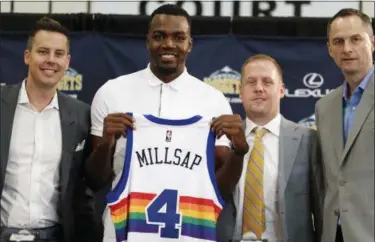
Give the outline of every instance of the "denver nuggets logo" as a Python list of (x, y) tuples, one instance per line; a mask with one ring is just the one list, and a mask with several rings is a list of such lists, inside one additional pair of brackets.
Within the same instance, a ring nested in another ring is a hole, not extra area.
[(239, 93), (241, 76), (240, 73), (232, 69), (228, 66), (226, 66), (221, 69), (214, 72), (209, 76), (204, 78), (203, 80), (205, 83), (210, 85), (214, 87), (220, 91), (224, 93), (224, 94), (228, 99), (229, 102), (234, 103), (241, 103), (241, 100), (239, 98)]
[(77, 94), (82, 90), (82, 75), (78, 73), (75, 69), (71, 68), (67, 68), (69, 69), (66, 71), (64, 76), (62, 80), (59, 82), (58, 87), (59, 90), (64, 92), (75, 98), (77, 98)]
[(298, 124), (302, 124), (301, 125), (309, 127), (313, 129), (316, 129), (316, 127), (315, 114), (312, 114), (312, 115), (299, 121)]

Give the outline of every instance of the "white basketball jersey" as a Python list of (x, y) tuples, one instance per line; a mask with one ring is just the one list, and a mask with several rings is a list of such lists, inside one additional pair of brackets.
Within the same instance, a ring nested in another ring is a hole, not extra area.
[(216, 223), (224, 203), (220, 196), (217, 188), (214, 169), (215, 153), (215, 135), (210, 128), (211, 119), (198, 116), (182, 120), (171, 120), (163, 119), (150, 115), (133, 114), (136, 126), (135, 131), (127, 130), (127, 136), (125, 162), (121, 178), (114, 188), (107, 196), (108, 205), (115, 228), (117, 241), (139, 242), (184, 241), (194, 242), (207, 241), (216, 241)]

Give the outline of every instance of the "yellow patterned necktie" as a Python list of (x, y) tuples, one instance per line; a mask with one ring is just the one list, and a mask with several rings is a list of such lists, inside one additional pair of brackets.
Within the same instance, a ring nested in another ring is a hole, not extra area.
[(262, 138), (267, 132), (267, 130), (262, 128), (256, 128), (252, 130), (255, 132), (255, 136), (254, 145), (251, 151), (246, 173), (246, 179), (244, 196), (243, 217), (243, 225), (242, 229), (243, 235), (249, 232), (253, 232), (257, 237), (257, 239), (261, 239), (261, 235), (265, 230), (265, 207), (263, 189), (264, 160), (264, 148), (262, 142)]

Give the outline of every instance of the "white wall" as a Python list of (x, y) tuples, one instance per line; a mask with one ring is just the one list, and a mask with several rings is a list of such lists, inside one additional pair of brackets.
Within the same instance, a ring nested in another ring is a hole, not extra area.
[[(176, 1), (164, 1), (162, 4), (157, 1), (115, 1), (111, 0), (91, 1), (91, 11), (88, 11), (88, 1), (52, 0), (52, 13), (75, 13), (84, 12), (110, 14), (132, 14), (137, 15), (141, 13), (140, 7), (142, 2), (146, 2), (145, 13), (149, 14), (160, 5), (167, 2), (178, 2)], [(324, 2), (315, 0), (307, 4), (300, 5), (301, 16), (306, 17), (329, 17), (333, 15), (340, 9), (349, 7), (359, 9), (359, 1), (345, 0), (333, 0)], [(44, 0), (36, 2), (35, 0), (14, 0), (14, 12), (27, 13), (49, 13), (49, 5), (48, 1)], [(270, 11), (270, 16), (295, 16), (296, 5), (287, 4), (285, 0), (280, 1), (262, 1), (258, 4), (260, 9), (269, 9), (273, 4), (275, 8)], [(253, 16), (253, 11), (255, 10), (257, 3), (253, 1), (244, 0), (240, 0), (239, 11), (239, 16)], [(203, 0), (197, 1), (202, 9), (202, 15), (209, 16), (213, 16), (215, 12), (215, 5), (213, 0)], [(220, 13), (221, 16), (232, 16), (234, 8), (233, 1), (229, 1), (221, 0)], [(363, 1), (364, 11), (372, 17), (374, 17), (374, 1)], [(183, 7), (192, 15), (196, 15), (196, 5), (191, 1), (185, 1)], [(10, 12), (11, 5), (10, 1), (1, 1), (1, 12)], [(257, 16), (264, 16), (262, 13)]]
[(374, 18), (375, 14), (375, 1), (366, 1), (362, 3), (362, 8), (363, 12), (370, 16), (370, 17)]

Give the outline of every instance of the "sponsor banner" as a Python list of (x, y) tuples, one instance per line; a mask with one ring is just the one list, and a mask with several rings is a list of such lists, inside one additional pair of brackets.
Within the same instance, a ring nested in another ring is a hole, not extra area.
[[(92, 1), (64, 1), (58, 0), (46, 1), (34, 1), (17, 0), (13, 1), (1, 1), (1, 12), (34, 13), (82, 13), (121, 14), (139, 15), (142, 14), (150, 14), (159, 6), (166, 3), (174, 3), (181, 6), (192, 15), (199, 16), (266, 16), (289, 17), (297, 16), (298, 17), (330, 17), (343, 8), (354, 8), (359, 9), (361, 5), (359, 0), (355, 1), (346, 0), (326, 1), (320, 1), (316, 0), (310, 1), (290, 1), (286, 0), (278, 1), (251, 1), (245, 0), (227, 1), (223, 0), (219, 1), (208, 0), (180, 1), (153, 1), (149, 0), (141, 1), (114, 1), (110, 0)], [(366, 5), (364, 10), (373, 8), (374, 6), (368, 3), (364, 2)], [(368, 11), (373, 16), (373, 11)]]
[[(259, 39), (231, 36), (217, 36), (213, 37), (200, 37), (194, 38), (194, 47), (188, 58), (187, 65), (188, 72), (222, 92), (226, 96), (232, 107), (233, 111), (244, 117), (244, 110), (239, 96), (241, 71), (242, 65), (247, 58), (259, 53), (270, 55), (278, 61), (283, 71), (283, 79), (286, 86), (286, 94), (281, 103), (281, 112), (286, 118), (309, 125), (313, 125), (314, 119), (313, 115), (315, 102), (343, 82), (342, 74), (328, 55), (324, 39), (315, 39), (300, 41), (292, 38), (284, 39), (271, 38), (265, 39)], [(90, 104), (95, 93), (107, 80), (145, 68), (148, 62), (148, 56), (143, 37), (139, 38), (122, 35), (108, 35), (73, 33), (71, 37), (71, 64), (64, 77), (59, 84), (58, 88), (72, 96)], [(26, 45), (27, 35), (1, 33), (0, 50), (0, 79), (2, 83), (12, 84), (22, 81), (28, 72), (23, 60), (23, 52)]]

